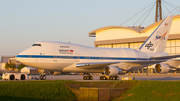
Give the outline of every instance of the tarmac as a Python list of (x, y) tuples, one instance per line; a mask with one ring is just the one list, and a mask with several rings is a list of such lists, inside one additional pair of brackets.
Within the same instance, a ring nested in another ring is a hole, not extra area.
[[(108, 81), (106, 80), (101, 80), (99, 79), (100, 75), (91, 75), (93, 76), (93, 80), (83, 80), (83, 75), (55, 75), (57, 76), (50, 75), (46, 75), (47, 79), (46, 77), (46, 80), (67, 80), (82, 81)], [(176, 81), (180, 80), (180, 75), (135, 75), (135, 80), (150, 80), (165, 81)], [(127, 77), (131, 77), (133, 80), (133, 76), (131, 75), (117, 75), (119, 76), (119, 80), (121, 80), (123, 76), (124, 78)], [(34, 78), (38, 78), (40, 76), (38, 75), (30, 75)]]
[[(93, 76), (93, 80), (83, 80), (83, 75), (46, 75), (46, 80), (66, 80), (81, 81), (89, 81), (87, 82), (92, 81), (113, 81), (111, 80), (101, 80), (98, 78), (102, 75), (91, 75)], [(135, 75), (135, 80), (147, 80), (162, 81), (180, 81), (180, 75)], [(117, 75), (119, 76), (119, 80), (122, 80), (122, 78), (131, 77), (133, 80), (133, 75)], [(39, 80), (39, 75), (31, 75), (31, 77), (34, 78), (30, 80)], [(4, 80), (0, 80), (1, 81), (6, 81)]]

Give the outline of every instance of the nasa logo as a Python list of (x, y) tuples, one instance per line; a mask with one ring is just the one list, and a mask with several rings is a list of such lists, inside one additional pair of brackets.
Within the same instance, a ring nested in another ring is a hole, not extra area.
[(157, 35), (154, 40), (157, 40), (155, 39), (159, 40), (158, 39), (163, 40), (167, 39), (165, 37), (165, 36), (167, 33), (167, 32), (164, 34), (163, 34), (158, 31), (157, 34)]

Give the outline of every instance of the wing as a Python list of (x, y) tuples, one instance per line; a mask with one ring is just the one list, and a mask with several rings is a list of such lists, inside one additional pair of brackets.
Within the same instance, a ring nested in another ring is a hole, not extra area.
[(166, 61), (164, 60), (142, 60), (144, 61), (141, 60), (139, 61), (131, 61), (123, 62), (115, 64), (111, 64), (118, 67), (122, 70), (125, 71), (129, 72), (127, 71), (133, 71), (139, 69), (141, 69), (150, 65), (151, 65), (158, 63)]
[[(180, 58), (179, 60), (175, 59), (177, 60), (173, 60), (170, 58), (175, 58), (180, 57), (180, 55), (172, 55), (170, 56), (164, 56), (156, 57), (152, 57), (148, 60), (142, 60), (126, 61), (121, 61), (105, 62), (98, 62), (92, 63), (94, 62), (84, 63), (76, 63), (76, 67), (78, 68), (85, 69), (104, 69), (105, 66), (112, 65), (117, 67), (122, 70), (127, 71), (132, 71), (143, 68), (143, 67), (147, 67), (147, 66), (162, 62), (164, 62), (173, 67), (175, 67), (179, 66), (180, 62)], [(169, 60), (170, 59), (172, 60)]]
[(180, 66), (180, 59), (171, 59), (165, 62), (164, 63), (168, 64), (170, 67), (177, 68)]
[(120, 63), (119, 61), (116, 61), (112, 62), (96, 62), (92, 63), (94, 62), (84, 63), (76, 63), (76, 67), (78, 68), (85, 69), (96, 69), (103, 68), (108, 65)]
[(162, 60), (167, 59), (165, 60), (170, 59), (180, 57), (180, 55), (173, 55), (169, 56), (164, 56), (156, 57), (152, 57), (149, 59), (154, 60)]
[(104, 69), (105, 66), (112, 65), (117, 67), (122, 70), (128, 71), (131, 70), (129, 71), (140, 69), (147, 66), (158, 63), (165, 61), (166, 60), (137, 60), (133, 61), (120, 61), (108, 62), (104, 62), (88, 63), (76, 63), (76, 67), (78, 68), (85, 69)]

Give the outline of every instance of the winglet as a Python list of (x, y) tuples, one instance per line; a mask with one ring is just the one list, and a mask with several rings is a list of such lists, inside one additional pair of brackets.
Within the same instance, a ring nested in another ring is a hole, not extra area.
[(149, 37), (143, 44), (139, 49), (140, 51), (147, 52), (151, 52), (155, 53), (160, 52), (164, 52), (166, 45), (167, 40), (169, 35), (171, 25), (173, 18), (173, 16), (169, 16), (165, 18), (162, 22), (154, 31)]

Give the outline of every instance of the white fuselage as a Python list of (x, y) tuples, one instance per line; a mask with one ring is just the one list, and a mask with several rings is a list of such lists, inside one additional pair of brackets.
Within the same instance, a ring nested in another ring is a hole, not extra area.
[(31, 47), (17, 55), (17, 60), (26, 65), (32, 67), (40, 69), (50, 70), (54, 71), (73, 72), (102, 72), (102, 70), (92, 69), (91, 70), (81, 69), (77, 68), (76, 65), (78, 63), (93, 63), (104, 62), (123, 61), (143, 60), (147, 60), (150, 58), (148, 57), (157, 56), (162, 56), (169, 55), (166, 53), (146, 53), (136, 50), (128, 48), (102, 48), (88, 47), (74, 44), (58, 42), (37, 42)]

